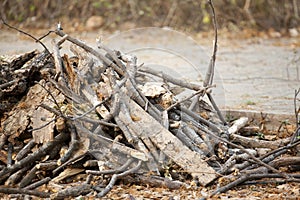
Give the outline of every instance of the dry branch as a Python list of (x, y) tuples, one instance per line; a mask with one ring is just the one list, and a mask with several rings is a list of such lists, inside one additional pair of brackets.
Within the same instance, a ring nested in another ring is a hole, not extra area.
[(67, 188), (56, 193), (50, 195), (50, 198), (55, 200), (68, 198), (72, 197), (76, 197), (78, 196), (87, 194), (92, 191), (92, 189), (91, 185), (85, 183), (78, 186)]
[(45, 192), (43, 192), (32, 190), (16, 188), (4, 188), (0, 187), (0, 193), (11, 194), (26, 194), (35, 196), (43, 198), (49, 198), (50, 196), (50, 194)]
[(189, 186), (189, 185), (179, 181), (173, 181), (168, 178), (161, 177), (157, 176), (151, 176), (147, 175), (147, 176), (137, 174), (129, 177), (127, 175), (127, 177), (123, 179), (121, 178), (125, 183), (128, 181), (130, 181), (130, 183), (133, 183), (141, 185), (145, 185), (153, 187), (160, 187), (167, 188), (173, 190), (179, 189), (184, 187), (188, 188)]
[(98, 193), (97, 197), (101, 198), (102, 197), (106, 195), (112, 188), (117, 180), (118, 179), (122, 177), (126, 176), (135, 172), (141, 167), (142, 162), (140, 160), (137, 165), (134, 167), (126, 171), (119, 174), (114, 174), (111, 179), (108, 185), (99, 193)]
[(250, 138), (246, 137), (235, 134), (231, 134), (230, 137), (231, 141), (237, 143), (239, 143), (250, 148), (268, 148), (273, 150), (288, 144), (290, 142), (291, 138), (286, 138), (273, 141), (259, 140), (260, 139)]

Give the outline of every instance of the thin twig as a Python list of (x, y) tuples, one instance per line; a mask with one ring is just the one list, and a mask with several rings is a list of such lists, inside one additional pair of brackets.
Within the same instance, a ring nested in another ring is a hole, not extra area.
[(55, 118), (51, 120), (43, 125), (39, 127), (27, 130), (29, 131), (27, 132), (31, 132), (39, 130), (47, 126), (56, 120), (56, 116)]
[(109, 97), (105, 99), (99, 103), (94, 106), (84, 113), (78, 116), (70, 118), (70, 120), (74, 120), (73, 121), (84, 117), (85, 116), (96, 109), (96, 108), (100, 106), (104, 103), (108, 101), (111, 97)]
[(213, 0), (208, 0), (208, 4), (210, 5), (212, 12), (213, 21), (214, 29), (214, 41), (213, 52), (206, 75), (203, 85), (205, 87), (212, 84), (214, 75), (215, 61), (216, 60), (217, 46), (218, 32), (216, 20), (215, 11), (212, 1)]
[(297, 90), (295, 90), (294, 101), (295, 119), (296, 117), (296, 127), (298, 127), (300, 122), (299, 121), (300, 105), (297, 109), (297, 96), (298, 96), (300, 92), (300, 88)]
[(38, 42), (39, 41), (43, 39), (52, 33), (55, 33), (55, 31), (51, 30), (49, 31), (47, 31), (49, 32), (44, 35), (38, 38)]
[(199, 94), (204, 93), (211, 87), (212, 87), (214, 86), (210, 86), (208, 87), (207, 87), (197, 91), (189, 96), (179, 101), (178, 101), (167, 108), (166, 111), (170, 111), (171, 109), (184, 102), (190, 99)]
[(179, 86), (184, 87), (189, 89), (198, 91), (204, 89), (200, 85), (188, 82), (185, 81), (181, 79), (177, 79), (167, 74), (162, 72), (163, 71), (158, 71), (151, 68), (145, 67), (141, 68), (143, 69), (138, 69), (138, 70), (137, 74), (141, 73), (141, 72), (150, 74), (160, 78), (164, 80), (172, 83)]
[(221, 112), (216, 103), (214, 100), (214, 99), (211, 94), (212, 93), (207, 93), (207, 95), (214, 109), (215, 109), (220, 120), (222, 121), (223, 125), (227, 125), (227, 123)]
[(58, 172), (59, 171), (69, 164), (76, 161), (81, 159), (87, 155), (88, 155), (87, 151), (86, 153), (84, 153), (73, 158), (64, 163), (58, 167), (54, 170), (52, 172), (53, 174), (57, 174)]
[(104, 45), (104, 44), (99, 41), (97, 41), (98, 48), (101, 49), (105, 50), (108, 54), (108, 55), (112, 57), (112, 58), (121, 69), (125, 71), (125, 66), (117, 56), (115, 52), (114, 52), (110, 49)]
[[(210, 198), (217, 194), (226, 192), (227, 191), (236, 186), (246, 182), (247, 181), (258, 179), (267, 178), (280, 178), (283, 176), (280, 174), (272, 174), (262, 173), (262, 171), (260, 171), (260, 168), (256, 168), (252, 173), (245, 174), (241, 176), (234, 181), (233, 181), (226, 185), (217, 189), (208, 196)], [(287, 174), (291, 179), (284, 180), (284, 182), (300, 182), (299, 175), (291, 174)], [(199, 200), (203, 200), (207, 198), (208, 197), (204, 197)]]
[(129, 159), (120, 167), (116, 169), (112, 170), (94, 171), (96, 170), (86, 170), (86, 173), (89, 174), (95, 175), (108, 174), (112, 174), (121, 173), (125, 171), (127, 167), (128, 168), (133, 162), (133, 159), (131, 158)]
[(118, 178), (120, 178), (126, 176), (135, 172), (141, 167), (142, 161), (139, 161), (137, 165), (135, 167), (128, 170), (122, 173), (118, 174), (114, 174), (111, 179), (109, 183), (105, 188), (104, 190), (97, 194), (97, 197), (100, 198), (105, 196), (112, 188), (116, 182)]
[(300, 136), (300, 126), (299, 126), (294, 133), (290, 141), (290, 144), (292, 144), (296, 142), (297, 141), (297, 137)]

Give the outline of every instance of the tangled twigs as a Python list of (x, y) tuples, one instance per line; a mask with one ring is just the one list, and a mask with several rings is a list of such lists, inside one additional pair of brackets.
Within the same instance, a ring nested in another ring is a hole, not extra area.
[(60, 108), (60, 106), (57, 101), (55, 97), (53, 96), (52, 92), (51, 92), (43, 85), (38, 82), (35, 83), (39, 85), (43, 88), (43, 89), (47, 91), (47, 92), (51, 97), (58, 109), (59, 115), (60, 116), (64, 117), (65, 119), (66, 117), (62, 112)]
[[(284, 178), (284, 182), (300, 182), (300, 179), (298, 175), (284, 173), (276, 169), (282, 166), (286, 166), (290, 164), (296, 164), (300, 162), (299, 157), (291, 158), (293, 157), (287, 158), (281, 158), (274, 160), (277, 157), (281, 155), (286, 152), (286, 150), (294, 147), (300, 144), (300, 140), (291, 145), (285, 146), (277, 149), (258, 159), (253, 159), (262, 165), (261, 167), (249, 170), (242, 170), (249, 166), (253, 161), (250, 162), (242, 168), (240, 168), (241, 175), (231, 182), (224, 186), (219, 188), (212, 192), (209, 196), (200, 198), (202, 200), (211, 197), (217, 194), (225, 192), (231, 189), (236, 186), (244, 183), (248, 181), (265, 178)], [(268, 173), (268, 169), (276, 173), (270, 174)], [(255, 158), (249, 154), (251, 159)], [(262, 164), (267, 163), (269, 164)], [(244, 163), (247, 164), (247, 162)]]
[(51, 141), (44, 145), (36, 151), (11, 166), (5, 168), (0, 171), (0, 182), (2, 182), (9, 176), (13, 173), (21, 169), (27, 165), (31, 163), (33, 163), (38, 160), (41, 160), (43, 156), (47, 155), (50, 151), (52, 151), (55, 146), (63, 142), (69, 138), (69, 135), (65, 133), (60, 133), (62, 134), (57, 135), (53, 141)]
[[(283, 177), (288, 178), (289, 178), (286, 174), (281, 172), (273, 167), (265, 163), (259, 159), (255, 157), (248, 151), (243, 147), (228, 141), (218, 136), (217, 136), (212, 132), (206, 129), (203, 129), (203, 131), (204, 131), (212, 137), (214, 137), (214, 138), (230, 145), (234, 147), (239, 149), (250, 156), (251, 159), (258, 164), (261, 165), (274, 172), (282, 175)], [(198, 126), (198, 128), (202, 129), (202, 128), (195, 124), (195, 126)]]
[[(276, 173), (272, 174), (268, 174), (268, 173), (265, 168), (261, 167), (253, 170), (251, 172), (245, 173), (240, 176), (235, 180), (224, 186), (219, 188), (214, 191), (207, 197), (202, 197), (201, 200), (203, 200), (207, 198), (209, 198), (217, 194), (223, 193), (231, 189), (248, 181), (266, 178), (282, 178), (282, 174), (278, 174)], [(300, 179), (298, 175), (292, 174), (286, 174), (289, 178), (284, 179), (284, 182), (300, 182)]]

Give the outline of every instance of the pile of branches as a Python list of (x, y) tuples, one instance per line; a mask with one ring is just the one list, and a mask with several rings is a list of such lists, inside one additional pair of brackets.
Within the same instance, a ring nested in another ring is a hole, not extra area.
[[(2, 113), (0, 132), (0, 193), (10, 194), (17, 197), (31, 195), (45, 198), (60, 199), (85, 195), (103, 197), (109, 192), (118, 180), (155, 186), (165, 186), (171, 188), (189, 187), (187, 180), (191, 180), (202, 186), (210, 185), (221, 179), (224, 185), (209, 194), (206, 198), (251, 180), (266, 178), (279, 178), (285, 181), (300, 181), (299, 174), (293, 174), (280, 170), (280, 166), (299, 165), (300, 161), (299, 157), (286, 156), (279, 157), (300, 145), (299, 127), (291, 137), (272, 141), (258, 140), (240, 135), (239, 130), (247, 125), (248, 118), (243, 117), (235, 121), (230, 125), (225, 121), (211, 94), (217, 40), (216, 33), (214, 51), (206, 77), (202, 85), (188, 82), (169, 75), (138, 64), (135, 56), (110, 49), (98, 41), (98, 49), (93, 48), (78, 40), (64, 33), (59, 25), (54, 33), (61, 38), (53, 43), (52, 54), (46, 46), (43, 52), (33, 51), (12, 59), (1, 60), (1, 91), (0, 96)], [(70, 49), (73, 55), (61, 54), (60, 50), (67, 41), (72, 43)], [(188, 91), (188, 97), (181, 97), (173, 91)], [(170, 170), (172, 168), (180, 169), (178, 173)], [(10, 98), (15, 100), (7, 103)], [(171, 181), (168, 177), (174, 177)]]

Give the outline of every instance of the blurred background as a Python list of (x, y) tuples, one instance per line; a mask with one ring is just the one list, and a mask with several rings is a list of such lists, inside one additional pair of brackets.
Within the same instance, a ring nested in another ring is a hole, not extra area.
[[(18, 24), (19, 27), (38, 28), (49, 28), (59, 21), (72, 27), (78, 30), (89, 28), (100, 28), (104, 30), (111, 30), (150, 26), (162, 27), (167, 26), (180, 31), (195, 32), (211, 30), (212, 26), (211, 11), (206, 0), (150, 0), (87, 0), (83, 1), (77, 0), (70, 1), (58, 0), (1, 0), (1, 12), (4, 19), (13, 24)], [(273, 30), (282, 34), (290, 33), (288, 30), (299, 26), (300, 0), (214, 0), (214, 5), (216, 10), (218, 23), (219, 27), (232, 31), (236, 31), (247, 28), (259, 30)]]

